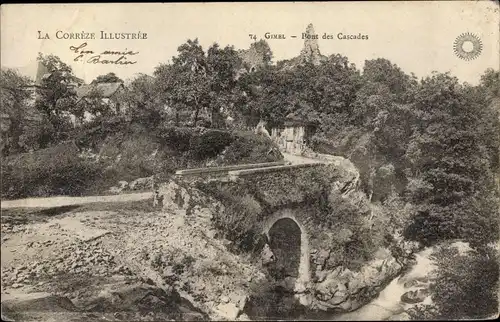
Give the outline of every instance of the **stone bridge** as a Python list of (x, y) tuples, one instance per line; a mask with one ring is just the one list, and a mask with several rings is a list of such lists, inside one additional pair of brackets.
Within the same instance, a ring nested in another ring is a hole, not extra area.
[(161, 186), (159, 192), (166, 205), (174, 204), (191, 214), (210, 213), (210, 224), (219, 236), (229, 240), (238, 251), (257, 254), (269, 274), (286, 288), (295, 291), (297, 297), (303, 305), (324, 310), (351, 311), (364, 304), (376, 290), (383, 287), (387, 281), (398, 273), (401, 267), (387, 250), (380, 260), (376, 259), (356, 269), (345, 263), (351, 247), (360, 247), (364, 244), (357, 238), (356, 233), (362, 223), (367, 222), (371, 215), (366, 196), (358, 190), (359, 174), (356, 168), (345, 158), (317, 154), (315, 159), (309, 161), (303, 158), (290, 162), (183, 170), (177, 171), (177, 178)]

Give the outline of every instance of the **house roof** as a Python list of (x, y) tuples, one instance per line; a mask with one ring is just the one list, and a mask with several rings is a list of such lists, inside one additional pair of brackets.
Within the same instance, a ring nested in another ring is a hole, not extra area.
[(101, 93), (100, 94), (104, 98), (108, 98), (115, 94), (119, 89), (123, 87), (123, 83), (119, 82), (115, 82), (111, 83), (102, 83), (87, 85), (83, 85), (77, 88), (75, 88), (76, 93), (79, 99), (80, 98), (87, 97), (94, 89)]

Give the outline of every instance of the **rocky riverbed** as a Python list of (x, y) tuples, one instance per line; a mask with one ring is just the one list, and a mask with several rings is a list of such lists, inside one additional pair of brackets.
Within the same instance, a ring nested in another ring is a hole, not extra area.
[(2, 220), (2, 307), (6, 317), (16, 317), (25, 320), (39, 320), (53, 312), (63, 312), (50, 318), (56, 321), (67, 321), (71, 318), (126, 320), (233, 319), (237, 317), (245, 319), (240, 312), (246, 301), (245, 290), (249, 283), (262, 277), (258, 270), (244, 259), (227, 251), (223, 240), (215, 240), (206, 227), (201, 209), (191, 216), (183, 212), (159, 210), (151, 207), (152, 201), (113, 204), (96, 204), (63, 209), (59, 211), (17, 209), (3, 212)]

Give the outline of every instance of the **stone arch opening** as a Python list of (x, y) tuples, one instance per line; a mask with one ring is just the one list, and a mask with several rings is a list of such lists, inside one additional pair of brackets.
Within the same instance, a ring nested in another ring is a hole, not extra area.
[(269, 242), (269, 246), (274, 256), (274, 262), (270, 269), (270, 272), (273, 277), (277, 279), (283, 279), (290, 277), (297, 279), (300, 275), (300, 271), (302, 243), (302, 232), (300, 227), (293, 219), (285, 217), (275, 221), (268, 232)]

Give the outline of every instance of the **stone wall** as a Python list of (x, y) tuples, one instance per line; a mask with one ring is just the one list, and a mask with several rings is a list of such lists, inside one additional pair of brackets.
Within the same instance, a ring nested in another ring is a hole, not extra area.
[(272, 140), (279, 146), (280, 150), (293, 154), (300, 155), (304, 151), (305, 147), (305, 128), (302, 126), (287, 126), (283, 129), (277, 128), (273, 128), (271, 135)]

